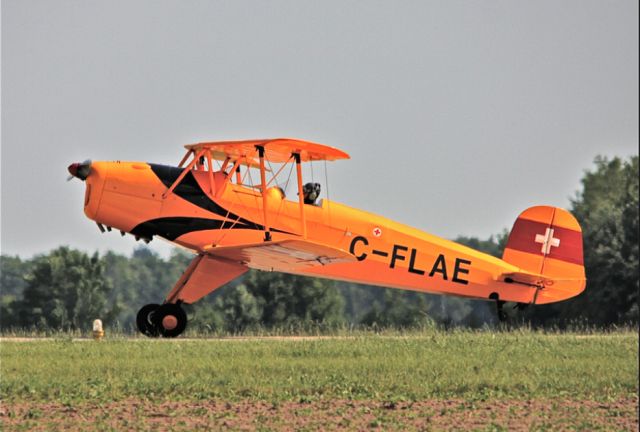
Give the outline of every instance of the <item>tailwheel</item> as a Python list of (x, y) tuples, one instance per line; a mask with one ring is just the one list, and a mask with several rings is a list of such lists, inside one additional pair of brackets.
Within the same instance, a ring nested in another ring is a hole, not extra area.
[(527, 303), (517, 303), (514, 305), (514, 309), (517, 309), (518, 311), (522, 311), (526, 310), (529, 306), (531, 304)]
[(166, 303), (160, 306), (153, 314), (152, 319), (155, 325), (155, 327), (161, 336), (169, 338), (178, 336), (185, 330), (187, 323), (187, 316), (183, 309), (177, 304)]
[(143, 334), (149, 337), (159, 337), (159, 332), (153, 320), (154, 314), (161, 305), (155, 304), (147, 304), (139, 310), (136, 318), (136, 322), (138, 330)]

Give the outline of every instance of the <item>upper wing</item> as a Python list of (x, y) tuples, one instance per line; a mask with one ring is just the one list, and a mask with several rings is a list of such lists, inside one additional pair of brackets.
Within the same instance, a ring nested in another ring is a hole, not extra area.
[(242, 264), (255, 269), (274, 271), (283, 271), (300, 269), (306, 267), (325, 265), (342, 262), (350, 262), (356, 260), (354, 256), (343, 250), (304, 240), (283, 240), (281, 241), (266, 242), (247, 245), (233, 246), (220, 246), (205, 250), (208, 255), (221, 258)]
[(329, 146), (306, 141), (288, 138), (276, 138), (274, 139), (265, 139), (238, 141), (204, 142), (185, 146), (188, 150), (192, 150), (196, 151), (206, 149), (214, 152), (220, 152), (234, 159), (238, 159), (246, 157), (253, 158), (256, 154), (256, 146), (264, 147), (266, 159), (272, 162), (287, 162), (291, 157), (293, 153), (299, 154), (302, 162), (322, 160), (332, 161), (342, 159), (349, 159), (349, 155), (342, 150)]

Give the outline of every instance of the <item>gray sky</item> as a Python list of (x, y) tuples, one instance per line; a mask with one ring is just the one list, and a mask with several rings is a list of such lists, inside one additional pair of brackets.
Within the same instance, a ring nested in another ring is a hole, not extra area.
[[(205, 140), (238, 139), (289, 136), (337, 146), (351, 154), (352, 160), (329, 165), (331, 199), (386, 216), (446, 238), (462, 234), (484, 237), (510, 226), (522, 209), (535, 204), (566, 206), (596, 154), (627, 156), (638, 151), (638, 1), (401, 1), (2, 1), (2, 60), (1, 253), (31, 255), (64, 244), (90, 251), (110, 249), (129, 253), (136, 242), (113, 233), (104, 235), (82, 214), (84, 186), (80, 181), (66, 182), (68, 163), (84, 160), (137, 160), (176, 164), (182, 156), (182, 144)], [(152, 248), (164, 254), (170, 247), (154, 240)]]

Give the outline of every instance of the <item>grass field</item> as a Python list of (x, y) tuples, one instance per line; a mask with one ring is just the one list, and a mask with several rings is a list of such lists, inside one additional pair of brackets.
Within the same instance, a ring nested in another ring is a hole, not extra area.
[(630, 331), (594, 334), (547, 334), (528, 331), (499, 332), (433, 331), (400, 335), (361, 334), (336, 338), (155, 340), (114, 338), (98, 342), (61, 339), (20, 342), (3, 339), (0, 348), (0, 393), (3, 403), (1, 418), (5, 429), (69, 428), (118, 429), (152, 428), (186, 430), (195, 428), (279, 430), (324, 429), (444, 430), (449, 429), (504, 430), (554, 429), (611, 430), (637, 430), (638, 410), (638, 334)]

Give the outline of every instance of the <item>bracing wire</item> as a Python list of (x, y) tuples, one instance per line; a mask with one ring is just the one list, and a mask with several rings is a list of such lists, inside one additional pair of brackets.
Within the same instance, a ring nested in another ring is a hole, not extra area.
[[(241, 201), (235, 201), (231, 205), (227, 211), (227, 214), (220, 229), (221, 229), (223, 233), (217, 242), (219, 243), (225, 238), (227, 233), (231, 231), (236, 224), (237, 224), (239, 219), (237, 219), (228, 227), (226, 231), (223, 231), (226, 220), (234, 207), (239, 202), (246, 211), (246, 206), (243, 205)], [(244, 175), (241, 179), (241, 185), (239, 186), (243, 186), (248, 175), (249, 181), (251, 186), (253, 186), (253, 181), (250, 174), (250, 166), (247, 164)], [(256, 202), (257, 207), (257, 197), (253, 197)], [(236, 162), (240, 164), (240, 159)]]
[[(286, 192), (291, 176), (293, 168), (294, 164), (296, 163), (291, 163), (290, 168), (285, 185), (283, 191), (286, 197)], [(274, 222), (274, 225), (279, 219), (279, 217), (285, 201), (285, 197), (283, 197), (278, 208)], [(277, 180), (276, 183), (277, 185)]]
[[(278, 172), (275, 171), (272, 166), (269, 160), (265, 157), (265, 161), (268, 165), (269, 168), (272, 173), (275, 173), (272, 178), (273, 182), (274, 180), (276, 184), (279, 188), (279, 184), (277, 178), (277, 173), (279, 173), (280, 170), (278, 170)], [(262, 186), (266, 188), (267, 185), (264, 185)], [(266, 183), (268, 184), (271, 182), (269, 181)]]
[[(265, 162), (267, 163), (269, 168), (273, 174), (271, 180), (267, 181), (267, 185), (262, 186), (265, 188), (273, 181), (286, 195), (286, 190), (288, 186), (293, 168), (293, 164), (290, 165), (290, 169), (284, 189), (281, 188), (277, 178), (278, 176), (292, 159), (293, 158), (289, 158), (277, 171), (273, 169), (273, 167), (268, 159), (265, 158)], [(284, 204), (284, 198), (280, 204), (278, 208), (274, 222), (275, 223), (277, 222), (281, 213), (282, 208)]]
[(289, 173), (288, 174), (287, 181), (286, 181), (284, 189), (285, 193), (287, 192), (293, 168), (295, 164), (296, 163), (292, 163), (290, 167)]

